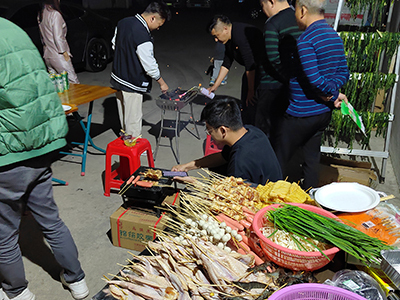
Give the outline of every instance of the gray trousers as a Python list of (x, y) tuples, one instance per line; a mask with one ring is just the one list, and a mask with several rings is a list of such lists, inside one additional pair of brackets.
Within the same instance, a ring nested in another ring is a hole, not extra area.
[(47, 162), (49, 158), (45, 156), (29, 160), (7, 167), (0, 167), (0, 275), (3, 279), (2, 287), (9, 297), (13, 298), (19, 294), (26, 288), (28, 283), (26, 279), (21, 253), (18, 242), (21, 217), (25, 207), (29, 209), (40, 227), (54, 254), (56, 260), (65, 271), (65, 281), (74, 282), (82, 279), (85, 275), (78, 260), (78, 251), (69, 230), (59, 216), (58, 209), (53, 198), (52, 181), (52, 172)]

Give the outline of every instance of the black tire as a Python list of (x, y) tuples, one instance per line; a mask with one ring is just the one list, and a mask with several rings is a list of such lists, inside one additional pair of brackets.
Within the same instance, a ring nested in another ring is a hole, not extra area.
[(85, 63), (87, 72), (88, 71), (94, 72), (98, 72), (103, 71), (106, 67), (109, 60), (109, 53), (108, 48), (106, 42), (102, 39), (96, 38), (92, 38), (89, 42), (87, 46), (86, 56)]

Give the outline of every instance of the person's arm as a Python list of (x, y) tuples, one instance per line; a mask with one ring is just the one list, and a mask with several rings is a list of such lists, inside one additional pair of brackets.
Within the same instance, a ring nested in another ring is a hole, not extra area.
[(221, 66), (218, 76), (215, 81), (214, 85), (208, 88), (209, 91), (212, 92), (216, 90), (221, 84), (223, 80), (227, 75), (229, 71), (230, 70), (223, 66)]
[[(265, 53), (264, 45), (263, 40), (263, 36), (262, 32), (258, 29), (254, 27), (246, 27), (241, 30), (237, 30), (235, 37), (235, 42), (242, 58), (245, 68), (248, 85), (248, 91), (246, 99), (246, 104), (247, 106), (255, 104), (254, 96), (255, 92), (255, 69), (257, 68), (257, 64), (255, 58), (255, 53), (252, 51), (261, 51)], [(250, 44), (250, 40), (252, 41), (253, 47), (257, 47), (253, 49)]]
[(220, 166), (228, 162), (223, 158), (221, 152), (217, 152), (219, 153), (214, 153), (209, 155), (189, 162), (185, 164), (175, 165), (177, 166), (172, 167), (171, 171), (183, 171), (188, 172), (188, 171), (197, 169), (202, 168), (211, 168)]
[(246, 75), (248, 84), (248, 91), (246, 101), (246, 106), (253, 105), (255, 105), (256, 102), (254, 98), (255, 92), (254, 88), (255, 84), (255, 70), (250, 70), (252, 71), (246, 71)]
[(164, 93), (168, 90), (168, 86), (162, 78), (160, 73), (156, 59), (154, 57), (153, 43), (151, 42), (146, 42), (139, 45), (138, 46), (136, 52), (141, 63), (147, 75), (148, 75), (152, 78), (159, 83), (161, 91)]
[(165, 82), (161, 76), (159, 80), (156, 81), (159, 83), (161, 92), (164, 93), (166, 93), (167, 92), (169, 88), (168, 86)]
[(276, 80), (282, 82), (286, 81), (283, 75), (279, 73), (279, 67), (281, 64), (281, 59), (279, 49), (279, 34), (277, 29), (272, 21), (267, 21), (264, 28), (264, 40), (265, 46), (268, 62), (264, 66), (265, 71)]
[(115, 29), (114, 35), (111, 41), (112, 43), (112, 48), (115, 52), (116, 44), (117, 30), (117, 26)]
[(334, 54), (341, 55), (344, 57), (340, 62), (340, 66), (336, 68), (335, 75), (332, 79), (328, 80), (322, 75), (319, 71), (316, 54), (313, 46), (307, 41), (303, 41), (298, 43), (298, 52), (302, 66), (303, 70), (309, 81), (312, 85), (326, 95), (332, 95), (331, 101), (334, 102), (337, 98), (339, 94), (339, 90), (347, 81), (349, 77), (349, 73), (347, 63), (343, 51), (337, 50), (338, 53), (334, 52)]
[(68, 52), (69, 47), (65, 36), (63, 32), (63, 28), (66, 26), (65, 22), (63, 18), (59, 12), (55, 12), (54, 17), (53, 31), (53, 35), (54, 43), (58, 52), (59, 53), (63, 55), (65, 60), (69, 62), (70, 56)]

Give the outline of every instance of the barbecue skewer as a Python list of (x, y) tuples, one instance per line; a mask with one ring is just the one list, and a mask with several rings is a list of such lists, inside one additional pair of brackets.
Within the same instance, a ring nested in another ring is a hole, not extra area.
[(123, 195), (132, 185), (136, 184), (137, 180), (138, 182), (140, 178), (140, 175), (136, 176), (136, 178), (133, 174), (128, 180), (126, 184), (123, 189), (120, 190), (118, 194), (121, 195)]

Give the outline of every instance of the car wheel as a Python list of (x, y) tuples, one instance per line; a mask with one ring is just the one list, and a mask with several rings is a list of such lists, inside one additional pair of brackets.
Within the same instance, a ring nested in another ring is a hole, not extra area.
[(94, 72), (98, 72), (103, 71), (106, 67), (109, 60), (108, 50), (107, 47), (106, 42), (102, 39), (96, 38), (92, 38), (89, 42), (87, 47), (86, 56), (86, 69), (89, 71)]

